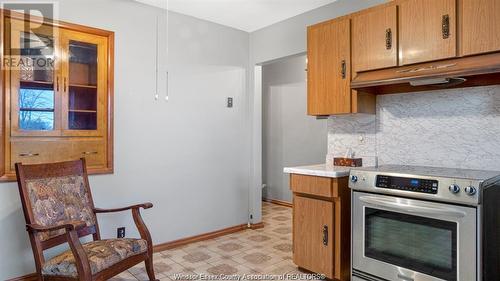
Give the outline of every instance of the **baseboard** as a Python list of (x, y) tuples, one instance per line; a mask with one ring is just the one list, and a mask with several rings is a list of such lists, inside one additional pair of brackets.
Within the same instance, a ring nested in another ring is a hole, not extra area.
[(10, 279), (5, 280), (7, 281), (37, 281), (38, 279), (38, 275), (35, 273), (30, 273), (32, 274), (25, 275), (23, 276)]
[(262, 228), (264, 228), (264, 224), (263, 222), (259, 222), (261, 223), (251, 224), (250, 229), (254, 230)]
[(211, 239), (230, 234), (241, 231), (247, 229), (257, 229), (262, 228), (265, 226), (261, 221), (260, 223), (252, 224), (248, 228), (248, 224), (243, 224), (223, 229), (194, 236), (176, 240), (156, 245), (153, 248), (154, 252), (158, 252), (167, 250), (193, 243)]
[[(241, 231), (247, 229), (253, 229), (251, 230), (259, 229), (264, 227), (264, 222), (259, 222), (261, 223), (251, 224), (249, 228), (247, 224), (243, 224), (219, 230), (198, 235), (168, 242), (155, 245), (153, 248), (153, 252), (158, 252), (163, 251), (182, 246), (188, 244), (202, 241), (211, 239), (230, 234)], [(36, 273), (26, 275), (6, 280), (7, 281), (38, 281), (38, 277)]]
[(284, 206), (287, 207), (292, 208), (292, 203), (285, 201), (272, 199), (262, 198), (262, 201), (272, 203), (278, 205)]

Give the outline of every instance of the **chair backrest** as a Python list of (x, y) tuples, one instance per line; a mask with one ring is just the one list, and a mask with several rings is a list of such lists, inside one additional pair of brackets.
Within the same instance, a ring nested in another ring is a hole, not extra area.
[[(16, 171), (19, 189), (25, 217), (27, 224), (37, 224), (43, 226), (54, 226), (64, 224), (73, 221), (85, 221), (86, 227), (78, 231), (79, 237), (93, 234), (95, 240), (99, 235), (99, 231), (96, 217), (93, 211), (94, 206), (87, 175), (85, 159), (79, 159), (81, 160), (47, 164), (25, 165), (16, 162)], [(34, 235), (30, 233), (30, 238), (35, 245), (41, 248), (37, 251), (42, 251), (46, 249), (67, 242), (64, 236), (65, 230), (63, 229), (57, 231), (38, 233)]]

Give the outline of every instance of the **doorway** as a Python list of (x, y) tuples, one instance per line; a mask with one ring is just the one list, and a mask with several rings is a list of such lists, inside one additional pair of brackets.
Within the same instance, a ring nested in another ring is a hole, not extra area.
[(283, 173), (283, 168), (297, 166), (324, 163), (327, 152), (327, 120), (307, 115), (307, 89), (306, 54), (301, 54), (262, 65), (262, 181), (263, 185), (262, 200), (273, 203), (292, 204), (292, 193), (289, 188), (289, 176)]

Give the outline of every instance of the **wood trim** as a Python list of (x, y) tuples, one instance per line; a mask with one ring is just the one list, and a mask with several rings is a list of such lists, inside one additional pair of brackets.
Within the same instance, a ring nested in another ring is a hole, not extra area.
[[(98, 28), (82, 25), (51, 19), (30, 15), (29, 19), (33, 22), (40, 23), (47, 23), (56, 27), (88, 33), (107, 37), (115, 33), (114, 32)], [(25, 21), (25, 14), (5, 9), (0, 9), (4, 13), (5, 17), (9, 17), (9, 18), (21, 20)]]
[(247, 224), (243, 224), (214, 231), (197, 235), (176, 240), (164, 243), (158, 244), (153, 247), (153, 252), (159, 252), (179, 247), (185, 245), (193, 243), (207, 240), (234, 233), (247, 229), (258, 229), (264, 227), (264, 224), (261, 222), (256, 224), (252, 224), (249, 228)]
[(6, 38), (5, 35), (5, 28), (4, 11), (0, 9), (0, 61), (2, 62), (2, 66), (0, 70), (0, 85), (1, 89), (0, 106), (0, 173), (1, 175), (5, 174), (6, 167), (5, 154), (6, 149), (5, 144), (6, 138), (5, 134), (6, 130), (6, 119), (4, 117), (6, 106), (6, 98), (5, 100), (6, 86), (5, 80), (6, 76), (6, 70), (3, 66), (4, 59), (5, 57), (4, 50)]
[(38, 281), (38, 275), (36, 273), (33, 273), (18, 277), (17, 277), (10, 279), (5, 280), (7, 281)]
[(262, 198), (262, 201), (274, 204), (291, 208), (293, 207), (293, 204), (290, 202), (280, 200), (272, 199)]
[[(114, 173), (113, 167), (108, 167), (104, 168), (93, 168), (95, 169), (89, 168), (88, 172), (88, 175), (94, 175), (113, 174), (113, 171)], [(13, 182), (17, 181), (16, 174), (14, 173), (10, 173), (6, 174), (2, 175), (4, 176), (0, 176), (0, 183), (7, 182)]]
[(252, 224), (250, 225), (250, 229), (253, 230), (264, 228), (264, 224), (263, 222), (259, 222), (259, 223)]
[(108, 52), (108, 82), (107, 115), (108, 119), (107, 130), (107, 167), (110, 173), (114, 173), (114, 76), (115, 48), (115, 37), (114, 32), (108, 35)]

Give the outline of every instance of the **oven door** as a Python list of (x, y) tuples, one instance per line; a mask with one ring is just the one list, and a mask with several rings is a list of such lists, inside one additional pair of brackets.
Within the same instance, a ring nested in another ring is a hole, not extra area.
[(353, 229), (352, 239), (353, 263), (353, 271), (359, 271), (372, 276), (388, 280), (417, 281), (433, 281), (438, 280), (461, 281), (471, 281), (476, 280), (476, 209), (472, 208), (396, 197), (358, 192), (354, 192), (352, 217)]

